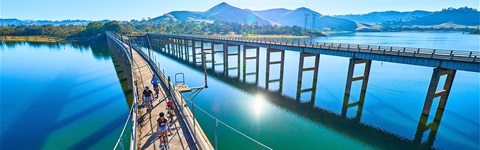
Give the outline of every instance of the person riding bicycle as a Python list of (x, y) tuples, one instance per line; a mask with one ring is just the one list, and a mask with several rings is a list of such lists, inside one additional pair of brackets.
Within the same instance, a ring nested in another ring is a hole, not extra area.
[(151, 82), (154, 88), (156, 97), (158, 97), (159, 89), (159, 80), (154, 74), (151, 80)]
[(151, 108), (152, 107), (154, 106), (152, 106), (153, 96), (153, 92), (148, 88), (150, 87), (146, 86), (143, 92), (143, 94), (142, 94), (145, 105), (145, 106), (147, 109), (148, 112)]
[[(168, 123), (168, 121), (165, 117), (165, 114), (162, 112), (159, 113), (159, 118), (157, 120), (157, 137), (160, 138), (160, 143), (166, 143), (167, 147), (168, 145), (168, 138), (167, 134), (168, 130), (170, 130)], [(164, 139), (165, 137), (165, 141)]]

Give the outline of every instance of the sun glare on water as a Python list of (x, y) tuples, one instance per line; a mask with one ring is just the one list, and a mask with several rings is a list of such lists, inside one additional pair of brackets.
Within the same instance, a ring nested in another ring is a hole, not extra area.
[(262, 95), (258, 94), (258, 96), (257, 94), (253, 103), (253, 107), (254, 113), (256, 117), (260, 117), (263, 112), (265, 103), (265, 99)]

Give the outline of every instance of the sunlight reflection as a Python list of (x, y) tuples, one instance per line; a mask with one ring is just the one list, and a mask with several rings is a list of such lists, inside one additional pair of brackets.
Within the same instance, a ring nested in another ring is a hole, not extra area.
[(253, 103), (253, 107), (255, 116), (258, 117), (261, 115), (264, 109), (265, 102), (265, 98), (262, 95), (258, 94), (257, 94)]

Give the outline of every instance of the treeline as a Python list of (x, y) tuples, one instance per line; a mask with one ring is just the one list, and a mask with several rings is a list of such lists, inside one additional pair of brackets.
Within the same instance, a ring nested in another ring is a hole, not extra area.
[(423, 32), (436, 32), (453, 31), (464, 32), (468, 32), (473, 29), (467, 27), (463, 28), (445, 27), (383, 27), (382, 26), (381, 31), (392, 32), (410, 31)]
[(161, 33), (184, 34), (209, 35), (249, 35), (253, 34), (260, 35), (283, 35), (306, 36), (316, 37), (320, 36), (324, 36), (321, 32), (312, 30), (307, 30), (301, 27), (297, 26), (260, 25), (254, 25), (235, 23), (213, 22), (214, 23), (189, 21), (183, 22), (159, 22), (139, 21), (133, 20), (129, 22), (110, 21), (104, 23), (99, 21), (91, 22), (87, 25), (80, 26), (76, 25), (62, 25), (58, 26), (48, 25), (31, 25), (27, 26), (23, 25), (17, 26), (0, 26), (0, 35), (5, 36), (51, 36), (66, 39), (80, 39), (98, 36), (106, 31), (110, 31), (125, 35), (129, 35), (135, 32), (152, 32)]
[(476, 27), (478, 28), (474, 28), (469, 31), (470, 34), (480, 34), (480, 27)]
[(233, 34), (238, 35), (246, 35), (250, 34), (263, 35), (283, 35), (306, 36), (313, 36), (311, 37), (325, 36), (321, 32), (312, 30), (307, 30), (301, 27), (297, 26), (287, 26), (271, 25), (245, 24), (229, 22), (230, 23), (216, 21), (212, 23), (206, 22), (184, 21), (186, 22), (160, 22), (138, 21), (132, 20), (131, 22), (137, 30), (145, 32), (169, 33), (178, 34), (194, 34), (211, 35), (215, 34), (222, 35), (229, 35)]
[(47, 25), (31, 25), (27, 26), (23, 25), (17, 26), (0, 26), (0, 35), (5, 36), (49, 36), (62, 38), (67, 39), (77, 39), (88, 38), (96, 36), (106, 31), (111, 31), (116, 32), (122, 34), (129, 34), (133, 32), (133, 26), (128, 23), (124, 23), (117, 21), (110, 21), (105, 23), (101, 22), (91, 22), (86, 26), (70, 25), (66, 25), (54, 26), (49, 24)]

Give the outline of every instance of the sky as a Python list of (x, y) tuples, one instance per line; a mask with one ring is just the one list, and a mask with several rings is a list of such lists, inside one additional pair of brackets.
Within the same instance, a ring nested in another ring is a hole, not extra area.
[(390, 10), (401, 11), (411, 11), (416, 10), (439, 11), (442, 9), (451, 7), (456, 8), (467, 6), (472, 8), (479, 9), (480, 4), (480, 0), (0, 0), (0, 18), (16, 18), (22, 20), (64, 20), (68, 19), (95, 20), (101, 20), (105, 19), (114, 20), (123, 20), (128, 21), (134, 19), (138, 20), (152, 18), (159, 16), (172, 11), (184, 10), (195, 11), (205, 11), (221, 2), (225, 2), (233, 6), (244, 9), (259, 10), (263, 10), (275, 8), (280, 8), (295, 9), (301, 7), (306, 7), (325, 15), (358, 14), (364, 14), (375, 11), (386, 11)]

